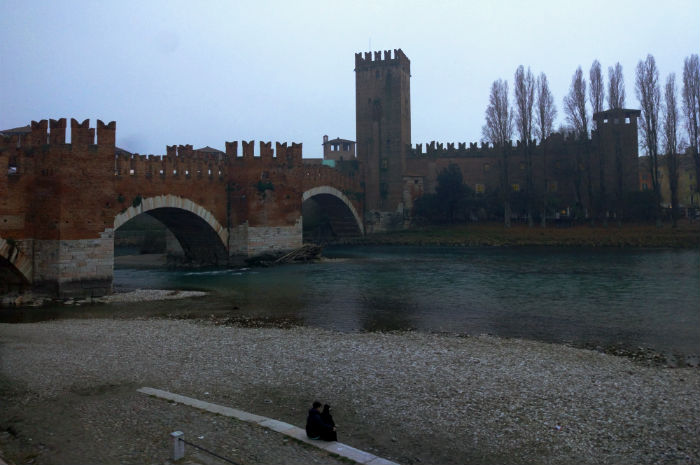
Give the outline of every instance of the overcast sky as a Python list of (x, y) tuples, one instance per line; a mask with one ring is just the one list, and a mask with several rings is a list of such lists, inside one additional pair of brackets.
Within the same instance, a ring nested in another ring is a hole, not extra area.
[(521, 64), (547, 74), (558, 110), (557, 126), (564, 121), (562, 102), (577, 66), (582, 66), (586, 79), (593, 59), (601, 61), (607, 82), (607, 68), (619, 60), (624, 70), (628, 107), (639, 108), (634, 89), (634, 72), (638, 61), (653, 53), (664, 82), (668, 73), (675, 71), (679, 88), (684, 58), (700, 49), (700, 0), (580, 1), (354, 1), (350, 2), (274, 1), (50, 1), (2, 0), (0, 11), (0, 130), (25, 125), (32, 120), (66, 117), (117, 122), (117, 145), (132, 152), (164, 154), (166, 145), (179, 144), (207, 145), (224, 150), (224, 141), (241, 140), (303, 142), (305, 157), (321, 156), (322, 135), (355, 139), (354, 52), (401, 48), (411, 60), (412, 142), (479, 142), (491, 83), (498, 78), (508, 79), (511, 89), (515, 69)]

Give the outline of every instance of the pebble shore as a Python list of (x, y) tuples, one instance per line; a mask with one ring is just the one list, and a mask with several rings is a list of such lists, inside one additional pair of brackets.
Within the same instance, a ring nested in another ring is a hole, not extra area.
[[(485, 336), (467, 337), (410, 332), (396, 333), (340, 333), (311, 328), (248, 328), (215, 325), (197, 321), (92, 319), (54, 321), (29, 324), (0, 324), (0, 446), (7, 460), (18, 463), (168, 463), (167, 433), (176, 429), (242, 463), (342, 463), (336, 458), (253, 427), (135, 393), (138, 387), (148, 386), (228, 406), (302, 426), (310, 401), (317, 399), (333, 404), (341, 442), (403, 464), (524, 463), (700, 463), (700, 369), (645, 366), (628, 359), (566, 346)], [(204, 456), (190, 456), (193, 463), (207, 463)]]

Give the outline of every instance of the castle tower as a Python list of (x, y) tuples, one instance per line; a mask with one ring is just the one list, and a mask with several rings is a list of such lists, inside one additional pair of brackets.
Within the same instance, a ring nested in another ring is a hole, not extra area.
[(641, 110), (629, 109), (612, 109), (593, 114), (596, 128), (593, 133), (593, 139), (597, 147), (597, 157), (603, 157), (603, 161), (605, 182), (608, 187), (609, 192), (620, 197), (626, 192), (639, 190), (638, 129), (637, 120), (641, 114)]
[[(357, 156), (362, 166), (365, 183), (365, 213), (375, 217), (377, 212), (395, 215), (403, 213), (402, 194), (406, 155), (411, 145), (410, 88), (410, 61), (400, 49), (394, 49), (393, 54), (389, 51), (360, 54), (355, 54), (356, 92), (356, 128)], [(386, 229), (378, 224), (376, 229)]]

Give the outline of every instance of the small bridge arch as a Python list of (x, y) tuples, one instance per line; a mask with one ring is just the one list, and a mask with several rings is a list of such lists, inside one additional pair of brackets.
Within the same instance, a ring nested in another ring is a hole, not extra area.
[(210, 265), (219, 265), (227, 263), (228, 251), (228, 230), (222, 226), (212, 213), (200, 205), (188, 199), (173, 195), (161, 195), (141, 199), (140, 203), (133, 205), (115, 216), (114, 225), (115, 231), (126, 222), (141, 214), (148, 214), (160, 221), (169, 229), (180, 243), (188, 261), (194, 261)]
[(311, 188), (305, 191), (302, 196), (302, 206), (309, 200), (314, 200), (324, 215), (328, 215), (327, 221), (334, 235), (338, 236), (349, 235), (364, 235), (364, 226), (361, 217), (352, 201), (341, 191), (333, 187), (326, 185)]

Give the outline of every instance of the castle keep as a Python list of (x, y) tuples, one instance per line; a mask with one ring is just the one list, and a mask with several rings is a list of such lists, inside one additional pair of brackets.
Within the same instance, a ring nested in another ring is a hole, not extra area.
[[(33, 121), (30, 126), (0, 132), (0, 292), (28, 288), (41, 289), (62, 296), (102, 295), (111, 291), (113, 271), (115, 230), (138, 215), (147, 214), (162, 222), (177, 239), (188, 262), (224, 266), (256, 255), (285, 252), (303, 244), (303, 204), (323, 216), (323, 227), (339, 236), (407, 227), (415, 201), (423, 194), (435, 191), (438, 173), (453, 163), (460, 167), (464, 181), (479, 195), (498, 190), (502, 148), (470, 143), (435, 143), (411, 145), (410, 61), (401, 50), (356, 54), (356, 160), (351, 140), (324, 138), (324, 146), (338, 163), (336, 168), (303, 161), (301, 144), (260, 142), (257, 155), (252, 142), (227, 142), (224, 152), (209, 148), (195, 149), (190, 145), (168, 146), (163, 156), (131, 154), (115, 146), (116, 123), (98, 121), (95, 129), (72, 118), (68, 143), (66, 119)], [(543, 191), (556, 195), (560, 206), (587, 205), (605, 185), (611, 202), (638, 188), (637, 110), (611, 110), (594, 115), (596, 127), (590, 140), (582, 141), (556, 134), (535, 146), (533, 158), (534, 182)], [(525, 160), (519, 142), (509, 147), (510, 191), (519, 192), (525, 185)]]

